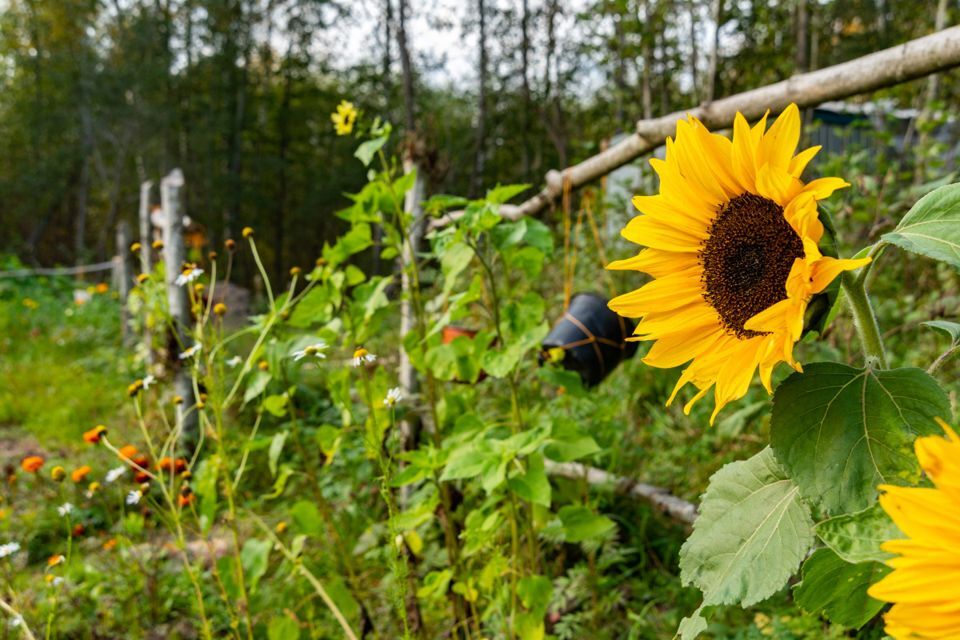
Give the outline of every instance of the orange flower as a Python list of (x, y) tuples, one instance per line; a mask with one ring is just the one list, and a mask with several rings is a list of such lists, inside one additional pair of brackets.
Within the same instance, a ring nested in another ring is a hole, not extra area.
[(138, 467), (144, 469), (148, 469), (150, 465), (149, 458), (145, 455), (139, 455), (131, 459), (131, 462)]
[(124, 446), (119, 449), (119, 454), (122, 459), (127, 460), (131, 460), (136, 456), (138, 452), (137, 448), (133, 445), (128, 444)]
[(83, 482), (86, 478), (92, 471), (91, 467), (88, 465), (84, 465), (72, 471), (71, 476), (71, 480), (75, 483), (79, 483)]
[(92, 444), (98, 444), (102, 438), (107, 434), (107, 428), (103, 425), (98, 425), (90, 430), (85, 432), (82, 437), (85, 442)]
[(40, 456), (28, 456), (21, 461), (21, 466), (24, 471), (31, 473), (35, 473), (41, 469), (45, 461), (44, 458)]
[(178, 503), (180, 507), (184, 507), (189, 505), (193, 502), (194, 498), (194, 494), (191, 493), (186, 495), (178, 495)]
[(83, 524), (77, 523), (73, 528), (72, 533), (73, 537), (79, 537), (83, 536), (86, 530)]
[(107, 551), (111, 551), (116, 547), (117, 543), (117, 538), (111, 538), (103, 543), (102, 546), (103, 550)]
[(95, 289), (96, 293), (101, 294), (107, 293), (109, 290), (109, 286), (106, 282), (101, 282), (96, 285)]
[(55, 554), (48, 558), (47, 563), (48, 567), (53, 567), (59, 565), (65, 561), (65, 557), (61, 554)]
[(134, 474), (134, 481), (141, 484), (149, 482), (151, 478), (149, 474), (145, 472), (139, 471)]
[(157, 468), (161, 471), (169, 471), (173, 469), (174, 463), (172, 458), (168, 457), (162, 457), (157, 464)]

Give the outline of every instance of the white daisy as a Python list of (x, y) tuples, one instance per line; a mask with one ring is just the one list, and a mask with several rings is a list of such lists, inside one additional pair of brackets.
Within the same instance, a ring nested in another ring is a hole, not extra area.
[(18, 614), (14, 616), (9, 620), (9, 625), (11, 628), (15, 628), (19, 627), (23, 624), (24, 620), (22, 616)]
[(364, 347), (359, 347), (354, 351), (352, 362), (354, 367), (360, 367), (365, 364), (372, 363), (376, 360), (377, 356), (369, 352)]
[(147, 389), (156, 382), (156, 378), (151, 374), (149, 374), (141, 380), (142, 384), (142, 388), (145, 390)]
[(69, 502), (65, 502), (65, 503), (56, 508), (60, 517), (65, 517), (71, 514), (74, 510), (74, 506)]
[(225, 361), (225, 364), (232, 368), (234, 368), (241, 364), (244, 360), (238, 355), (236, 355), (231, 358)]
[(395, 387), (388, 390), (387, 394), (383, 401), (384, 407), (393, 407), (403, 399), (403, 397), (400, 387)]
[(314, 357), (318, 359), (323, 359), (327, 356), (322, 352), (328, 348), (326, 342), (322, 341), (309, 345), (302, 349), (294, 352), (292, 356), (295, 361), (298, 361), (306, 357)]
[(50, 581), (50, 584), (54, 587), (60, 586), (64, 581), (63, 577), (57, 576)]
[(119, 466), (108, 471), (105, 477), (105, 483), (112, 483), (124, 475), (127, 471), (127, 466)]
[(201, 351), (202, 347), (202, 343), (198, 342), (179, 354), (179, 359), (184, 360), (188, 359), (194, 356)]
[(0, 558), (8, 557), (20, 551), (21, 547), (19, 543), (15, 542), (11, 542), (0, 545)]
[(175, 280), (176, 285), (183, 286), (192, 282), (198, 278), (204, 273), (203, 270), (196, 267), (186, 267)]
[(140, 490), (133, 490), (128, 493), (125, 500), (126, 504), (131, 506), (139, 504), (140, 501), (143, 495)]

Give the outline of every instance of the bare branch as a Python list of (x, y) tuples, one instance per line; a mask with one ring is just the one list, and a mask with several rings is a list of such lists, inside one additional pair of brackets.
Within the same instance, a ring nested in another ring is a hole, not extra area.
[(590, 485), (611, 487), (615, 492), (634, 496), (650, 503), (675, 520), (688, 525), (693, 523), (697, 515), (697, 506), (671, 494), (665, 489), (612, 474), (606, 471), (576, 463), (556, 463), (546, 460), (546, 470), (550, 475), (576, 479), (585, 479)]

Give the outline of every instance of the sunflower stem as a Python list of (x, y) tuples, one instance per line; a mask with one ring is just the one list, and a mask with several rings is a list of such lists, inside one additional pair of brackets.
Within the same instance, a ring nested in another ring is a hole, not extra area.
[(854, 318), (856, 328), (867, 360), (874, 363), (882, 368), (888, 368), (884, 347), (875, 313), (866, 292), (864, 279), (854, 277), (845, 272), (842, 278), (841, 285), (845, 293)]

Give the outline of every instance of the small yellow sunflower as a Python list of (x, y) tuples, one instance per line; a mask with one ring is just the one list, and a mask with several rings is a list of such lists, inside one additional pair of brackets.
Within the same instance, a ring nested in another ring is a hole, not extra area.
[(710, 132), (694, 117), (678, 122), (676, 140), (666, 139), (666, 158), (650, 160), (661, 181), (658, 195), (634, 197), (633, 203), (644, 215), (635, 216), (621, 232), (630, 241), (647, 247), (634, 257), (610, 263), (609, 269), (642, 271), (655, 279), (639, 289), (612, 299), (609, 307), (623, 316), (641, 319), (635, 330), (635, 339), (655, 341), (643, 362), (656, 367), (673, 368), (688, 362), (667, 404), (688, 382), (700, 389), (684, 408), (685, 413), (714, 386), (715, 408), (710, 423), (724, 405), (745, 395), (757, 367), (764, 386), (770, 393), (772, 369), (781, 361), (801, 370), (793, 355), (793, 345), (802, 335), (805, 308), (813, 295), (824, 290), (842, 271), (860, 267), (870, 260), (842, 260), (822, 255), (818, 247), (825, 230), (818, 217), (817, 202), (849, 184), (839, 178), (821, 178), (804, 185), (799, 176), (821, 147), (812, 147), (794, 155), (801, 131), (798, 107), (790, 105), (767, 131), (765, 115), (752, 129), (741, 114), (736, 115), (732, 140)]
[(352, 102), (344, 100), (337, 106), (336, 112), (331, 115), (331, 119), (334, 124), (337, 136), (347, 135), (351, 133), (358, 114)]
[(895, 570), (869, 589), (869, 595), (879, 600), (895, 603), (885, 616), (886, 632), (896, 640), (943, 640), (960, 638), (960, 437), (945, 422), (939, 421), (948, 437), (933, 436), (916, 439), (915, 450), (921, 466), (936, 488), (911, 488), (883, 485), (879, 503), (908, 538), (884, 543), (881, 549), (899, 555), (886, 563)]

